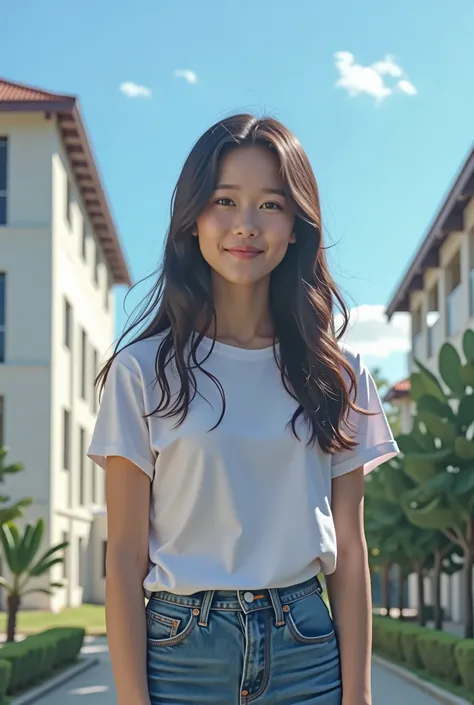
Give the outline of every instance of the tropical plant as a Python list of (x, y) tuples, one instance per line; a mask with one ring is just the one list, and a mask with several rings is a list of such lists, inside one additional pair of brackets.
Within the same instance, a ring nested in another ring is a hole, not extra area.
[[(22, 516), (25, 508), (31, 505), (32, 500), (27, 498), (8, 504), (11, 500), (8, 495), (0, 495), (0, 526), (9, 521), (14, 521)], [(7, 453), (7, 449), (0, 446), (0, 483), (4, 483), (7, 477), (18, 473), (24, 470), (23, 465), (19, 463), (7, 465), (6, 459)]]
[(27, 595), (35, 593), (53, 594), (54, 589), (64, 587), (64, 581), (50, 582), (49, 587), (31, 586), (32, 580), (46, 576), (53, 566), (64, 561), (64, 557), (56, 555), (68, 546), (68, 541), (58, 544), (49, 549), (38, 558), (38, 554), (44, 534), (44, 519), (39, 519), (35, 524), (31, 523), (26, 524), (22, 534), (14, 522), (9, 522), (0, 527), (0, 538), (6, 562), (11, 574), (11, 580), (9, 581), (2, 577), (0, 583), (7, 593), (8, 612), (7, 631), (7, 641), (11, 642), (15, 640), (17, 614), (20, 608), (22, 600)]
[(403, 495), (402, 500), (404, 511), (411, 522), (420, 528), (440, 531), (462, 551), (465, 575), (465, 637), (474, 638), (473, 590), (474, 534), (474, 331), (468, 330), (463, 335), (462, 344), (465, 362), (461, 360), (460, 354), (452, 344), (446, 342), (441, 348), (438, 360), (440, 379), (417, 360), (418, 371), (411, 375), (411, 395), (416, 404), (416, 413), (412, 432), (397, 439), (404, 456), (405, 472), (413, 482), (413, 488)]

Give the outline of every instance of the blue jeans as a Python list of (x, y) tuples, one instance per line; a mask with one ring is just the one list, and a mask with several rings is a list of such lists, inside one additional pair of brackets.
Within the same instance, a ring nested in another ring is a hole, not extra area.
[(148, 655), (147, 659), (148, 683), (151, 705), (248, 705), (341, 705), (342, 691), (339, 650), (331, 616), (321, 596), (321, 586), (317, 578), (289, 588), (255, 591), (208, 591), (185, 597), (165, 592), (154, 593), (147, 606)]

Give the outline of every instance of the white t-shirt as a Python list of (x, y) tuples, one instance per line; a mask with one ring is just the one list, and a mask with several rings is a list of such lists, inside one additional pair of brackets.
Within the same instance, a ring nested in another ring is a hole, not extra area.
[[(357, 405), (378, 413), (374, 417), (351, 413), (351, 420), (357, 427), (358, 448), (331, 456), (306, 443), (304, 421), (297, 426), (301, 442), (295, 438), (289, 424), (298, 403), (284, 390), (272, 348), (249, 350), (218, 343), (202, 366), (216, 376), (224, 389), (226, 408), (221, 424), (211, 431), (222, 411), (221, 397), (215, 383), (199, 370), (195, 370), (198, 390), (183, 424), (176, 427), (177, 416), (168, 420), (155, 416), (144, 419), (143, 414), (155, 410), (162, 394), (156, 380), (155, 359), (161, 336), (137, 342), (121, 352), (110, 369), (88, 455), (103, 468), (109, 455), (125, 456), (152, 479), (149, 548), (150, 570), (143, 584), (146, 592), (165, 590), (184, 595), (207, 589), (226, 590), (284, 587), (304, 581), (321, 571), (328, 574), (336, 569), (336, 538), (330, 503), (332, 479), (364, 465), (366, 473), (398, 453), (372, 378), (359, 356), (344, 345), (345, 353), (355, 371), (358, 382)], [(212, 341), (204, 339), (198, 350), (200, 361), (208, 355)], [(179, 390), (178, 377), (167, 372), (172, 394)]]

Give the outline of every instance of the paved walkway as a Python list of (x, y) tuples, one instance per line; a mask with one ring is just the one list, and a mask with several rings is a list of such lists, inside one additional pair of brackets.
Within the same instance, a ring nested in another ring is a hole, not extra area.
[[(92, 654), (100, 659), (100, 664), (96, 666), (63, 685), (60, 689), (50, 693), (37, 701), (36, 705), (116, 705), (115, 692), (107, 647), (105, 639), (91, 640), (84, 648), (85, 654)], [(439, 701), (419, 691), (394, 674), (374, 665), (373, 672), (373, 705), (418, 705), (439, 705)]]

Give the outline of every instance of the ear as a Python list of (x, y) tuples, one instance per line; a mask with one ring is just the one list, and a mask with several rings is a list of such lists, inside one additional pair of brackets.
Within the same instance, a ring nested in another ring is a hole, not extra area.
[(296, 241), (296, 235), (293, 231), (290, 237), (289, 242), (290, 244), (294, 244)]
[(197, 225), (196, 225), (192, 228), (191, 233), (194, 237), (198, 237), (198, 230)]

